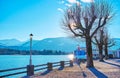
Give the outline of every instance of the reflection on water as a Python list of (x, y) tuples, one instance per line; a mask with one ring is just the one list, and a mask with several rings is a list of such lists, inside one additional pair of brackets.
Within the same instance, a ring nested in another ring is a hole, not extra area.
[[(0, 70), (12, 68), (24, 67), (28, 65), (29, 63), (29, 55), (0, 55)], [(45, 64), (49, 62), (53, 62), (66, 61), (70, 60), (69, 56), (72, 56), (70, 55), (33, 55), (32, 58), (32, 64), (35, 65)], [(12, 77), (14, 76), (8, 78), (18, 78), (18, 75), (16, 76)], [(3, 73), (0, 73), (1, 76)], [(8, 71), (7, 74), (9, 73)], [(22, 74), (25, 75), (27, 74)], [(20, 74), (19, 77), (21, 76)]]

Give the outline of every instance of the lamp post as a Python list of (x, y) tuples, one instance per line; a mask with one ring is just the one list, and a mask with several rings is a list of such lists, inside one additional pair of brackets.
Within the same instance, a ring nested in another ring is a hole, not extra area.
[(34, 75), (34, 65), (32, 65), (32, 40), (33, 34), (30, 34), (30, 54), (29, 65), (27, 65), (27, 76), (31, 76)]
[(29, 64), (32, 65), (32, 40), (33, 34), (31, 32), (30, 37), (30, 60)]

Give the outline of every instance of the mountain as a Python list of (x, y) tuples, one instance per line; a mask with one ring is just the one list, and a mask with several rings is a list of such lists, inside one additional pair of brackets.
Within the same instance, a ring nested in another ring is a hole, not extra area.
[(20, 40), (12, 39), (7, 39), (3, 40), (0, 40), (0, 45), (9, 46), (18, 46), (22, 44), (23, 42), (18, 41)]
[[(33, 44), (33, 45), (32, 49), (35, 50), (55, 50), (59, 51), (59, 50), (63, 51), (70, 52), (75, 50), (77, 45), (80, 44), (78, 42), (72, 39), (64, 37), (60, 37), (56, 38), (47, 38), (42, 40), (36, 41), (34, 39)], [(29, 49), (29, 47), (30, 43), (28, 42), (25, 43), (21, 45), (21, 47), (25, 47), (25, 49)]]
[(50, 38), (44, 39), (33, 45), (33, 49), (40, 50), (46, 49), (51, 50), (59, 50), (69, 52), (73, 51), (77, 48), (76, 47), (79, 43), (72, 39), (63, 37), (58, 37), (60, 38)]
[[(73, 52), (76, 48), (78, 44), (79, 44), (81, 48), (85, 48), (85, 40), (81, 39), (75, 39), (64, 37), (58, 37), (56, 38), (48, 38), (41, 40), (33, 40), (32, 43), (32, 49), (35, 50), (55, 50), (59, 51), (59, 50), (67, 52)], [(30, 41), (22, 42), (19, 41), (15, 39), (11, 39), (7, 40), (0, 40), (0, 48), (7, 48), (12, 49), (25, 50), (29, 50), (30, 48)], [(109, 50), (118, 50), (120, 47), (120, 38), (113, 38), (114, 42), (115, 40), (115, 45), (109, 48)], [(93, 45), (93, 49), (96, 49), (95, 45)]]
[(0, 44), (0, 48), (5, 48), (7, 47)]

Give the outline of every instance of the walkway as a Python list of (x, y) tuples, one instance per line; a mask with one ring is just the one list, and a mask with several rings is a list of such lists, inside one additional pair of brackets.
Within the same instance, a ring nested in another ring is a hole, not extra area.
[(50, 72), (45, 74), (46, 75), (39, 73), (38, 73), (30, 78), (120, 78), (120, 59), (116, 60), (108, 60), (104, 62), (94, 61), (95, 68), (91, 68), (89, 69), (84, 66), (87, 64), (81, 64), (80, 66), (76, 65), (73, 66), (75, 67), (69, 67), (65, 68), (62, 70), (54, 70)]

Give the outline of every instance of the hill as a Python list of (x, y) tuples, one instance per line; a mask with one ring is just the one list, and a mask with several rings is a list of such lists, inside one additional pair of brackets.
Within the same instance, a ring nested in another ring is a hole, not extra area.
[(0, 45), (7, 46), (18, 46), (24, 43), (16, 39), (3, 39), (5, 40), (0, 40)]
[[(38, 51), (47, 50), (55, 50), (60, 51), (58, 50), (68, 52), (73, 52), (76, 48), (78, 44), (79, 44), (81, 48), (85, 48), (85, 40), (79, 39), (75, 39), (64, 37), (58, 37), (56, 38), (48, 38), (41, 40), (33, 40), (32, 43), (32, 49), (35, 50), (40, 50)], [(15, 39), (11, 39), (7, 40), (0, 40), (0, 48), (6, 48), (20, 50), (29, 50), (30, 46), (30, 42), (29, 41), (23, 42), (21, 42)], [(114, 42), (115, 40), (115, 45), (112, 47), (108, 49), (110, 50), (118, 50), (120, 47), (120, 38), (113, 38)], [(96, 48), (94, 44), (93, 47), (94, 50)]]

